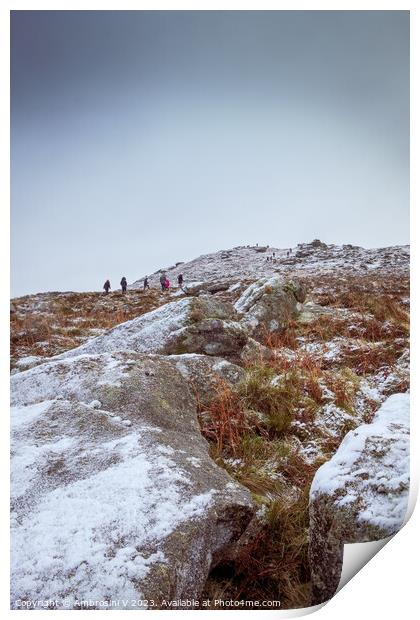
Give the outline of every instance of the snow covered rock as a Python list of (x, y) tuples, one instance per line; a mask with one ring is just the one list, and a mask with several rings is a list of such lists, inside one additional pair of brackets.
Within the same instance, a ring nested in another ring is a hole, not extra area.
[(208, 445), (201, 435), (196, 416), (196, 400), (175, 362), (164, 357), (139, 355), (133, 352), (113, 352), (51, 361), (11, 377), (12, 408), (11, 423), (12, 437), (11, 606), (17, 608), (21, 600), (57, 600), (57, 607), (80, 608), (81, 602), (98, 609), (104, 601), (120, 601), (119, 606), (129, 609), (140, 599), (154, 600), (157, 606), (165, 599), (198, 597), (212, 566), (221, 560), (245, 529), (255, 511), (249, 492), (230, 478), (208, 455)]
[(84, 344), (61, 355), (57, 359), (64, 359), (82, 354), (109, 352), (121, 350), (131, 350), (141, 353), (162, 353), (167, 354), (200, 353), (217, 356), (225, 356), (238, 355), (247, 341), (247, 333), (243, 326), (238, 323), (238, 316), (232, 304), (210, 297), (190, 297), (169, 303), (130, 321), (121, 324)]
[(238, 299), (234, 306), (237, 311), (244, 314), (242, 322), (253, 338), (262, 339), (272, 333), (278, 333), (283, 331), (289, 321), (297, 312), (297, 297), (304, 300), (305, 294), (305, 288), (296, 282), (286, 282), (279, 276), (260, 279), (249, 286)]
[(391, 395), (382, 405), (371, 424), (366, 424), (348, 433), (334, 456), (318, 470), (312, 483), (310, 495), (310, 561), (312, 577), (312, 603), (317, 604), (327, 600), (333, 596), (340, 581), (344, 543), (363, 542), (379, 540), (396, 533), (402, 527), (408, 504), (409, 480), (409, 393)]

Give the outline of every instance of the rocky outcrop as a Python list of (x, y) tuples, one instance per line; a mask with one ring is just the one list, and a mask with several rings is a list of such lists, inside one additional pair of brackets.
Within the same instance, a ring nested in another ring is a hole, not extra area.
[(220, 389), (225, 385), (234, 386), (245, 378), (246, 374), (245, 370), (241, 367), (228, 361), (223, 358), (214, 357), (197, 354), (186, 354), (182, 355), (172, 355), (165, 358), (172, 363), (187, 381), (192, 391), (201, 405), (209, 403), (217, 394)]
[(331, 308), (327, 306), (323, 306), (310, 302), (298, 305), (299, 314), (297, 318), (298, 323), (308, 324), (312, 322), (317, 320), (321, 315), (325, 315), (338, 316), (337, 312), (335, 308)]
[(77, 608), (82, 600), (95, 609), (102, 601), (124, 601), (128, 610), (140, 599), (153, 600), (158, 607), (162, 600), (199, 597), (210, 569), (224, 557), (245, 529), (255, 511), (249, 492), (230, 478), (208, 455), (208, 445), (201, 435), (196, 416), (196, 401), (178, 364), (188, 365), (188, 360), (136, 354), (132, 352), (113, 352), (54, 360), (12, 377), (12, 527), (11, 531), (12, 561), (11, 571), (12, 607), (18, 607), (17, 600), (38, 599), (57, 599), (59, 607)]
[(271, 349), (252, 338), (249, 336), (246, 346), (242, 349), (241, 356), (241, 361), (245, 364), (256, 364), (269, 360), (274, 360), (276, 356), (275, 350)]
[(131, 350), (142, 353), (157, 353), (170, 354), (199, 353), (215, 356), (239, 356), (240, 352), (247, 341), (247, 330), (238, 322), (239, 318), (232, 304), (210, 297), (191, 297), (168, 303), (131, 321), (126, 322), (91, 340), (80, 347), (71, 350), (61, 355), (60, 360), (78, 355), (126, 350)]
[(371, 424), (364, 425), (348, 433), (334, 457), (319, 469), (312, 483), (310, 495), (310, 562), (312, 578), (312, 605), (324, 602), (333, 596), (340, 581), (343, 556), (343, 544), (348, 543), (380, 540), (396, 533), (402, 527), (408, 504), (409, 478), (409, 395), (405, 393), (391, 395), (380, 408)]
[(260, 279), (249, 286), (235, 303), (235, 309), (244, 315), (241, 321), (252, 337), (261, 340), (273, 333), (279, 333), (283, 331), (292, 317), (298, 313), (297, 303), (305, 299), (306, 291), (305, 286), (297, 281), (285, 282), (279, 275), (268, 278)]

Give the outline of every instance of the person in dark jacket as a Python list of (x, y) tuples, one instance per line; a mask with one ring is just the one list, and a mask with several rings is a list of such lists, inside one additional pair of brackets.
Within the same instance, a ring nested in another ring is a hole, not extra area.
[(125, 277), (122, 277), (120, 284), (122, 289), (122, 294), (125, 294), (127, 290), (127, 281)]
[(149, 279), (147, 275), (144, 279), (143, 285), (143, 289), (146, 290), (146, 289), (150, 289), (149, 280)]
[(166, 290), (166, 279), (167, 281), (166, 274), (164, 273), (162, 273), (160, 277), (161, 290), (164, 291)]
[(182, 273), (178, 275), (178, 279), (177, 277), (179, 287), (183, 288), (182, 287), (183, 283), (183, 275)]
[(103, 288), (105, 292), (105, 294), (108, 294), (110, 289), (111, 289), (111, 285), (109, 279), (107, 279), (104, 284)]

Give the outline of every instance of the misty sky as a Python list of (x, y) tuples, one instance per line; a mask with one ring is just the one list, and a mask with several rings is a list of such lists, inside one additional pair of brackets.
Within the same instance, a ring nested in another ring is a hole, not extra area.
[(350, 243), (372, 247), (409, 243), (409, 13), (401, 11), (155, 12), (17, 11), (11, 16), (12, 230), (12, 296), (47, 290), (99, 290), (107, 277), (115, 288), (124, 274), (130, 282), (158, 269), (218, 249), (257, 243), (286, 247), (318, 237), (329, 243)]

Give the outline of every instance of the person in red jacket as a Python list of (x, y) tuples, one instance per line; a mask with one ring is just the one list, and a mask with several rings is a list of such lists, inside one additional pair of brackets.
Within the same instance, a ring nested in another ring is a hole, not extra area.
[(165, 289), (168, 290), (169, 290), (170, 286), (170, 282), (168, 278), (166, 278), (165, 283)]

